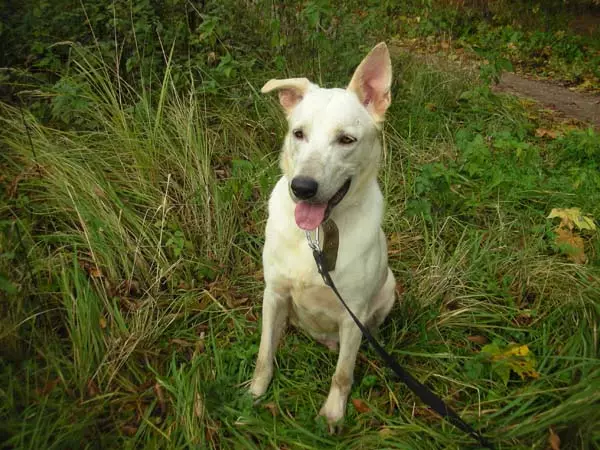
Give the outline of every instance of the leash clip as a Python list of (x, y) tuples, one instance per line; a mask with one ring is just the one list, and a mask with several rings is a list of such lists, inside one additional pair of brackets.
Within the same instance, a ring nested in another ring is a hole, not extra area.
[(305, 233), (309, 247), (311, 248), (317, 266), (317, 270), (323, 279), (324, 283), (328, 286), (330, 286), (330, 281), (328, 278), (328, 273), (323, 260), (323, 254), (320, 248), (319, 235), (319, 228), (317, 227), (315, 234), (315, 238), (313, 239), (310, 231), (306, 231)]
[(319, 227), (317, 227), (315, 231), (315, 238), (313, 239), (310, 231), (305, 231), (305, 233), (308, 243), (309, 247), (314, 251), (320, 252), (319, 231)]

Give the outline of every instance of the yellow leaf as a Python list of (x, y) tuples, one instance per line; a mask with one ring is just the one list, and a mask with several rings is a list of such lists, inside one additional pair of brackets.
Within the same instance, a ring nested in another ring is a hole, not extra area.
[(528, 378), (538, 379), (540, 375), (534, 368), (536, 362), (534, 356), (530, 351), (527, 345), (511, 345), (507, 347), (501, 347), (497, 344), (493, 343), (487, 345), (482, 348), (482, 353), (489, 355), (489, 359), (492, 363), (493, 370), (502, 378), (507, 385), (511, 371), (519, 375), (524, 380)]
[(595, 230), (596, 226), (592, 217), (582, 215), (580, 208), (553, 208), (547, 218), (561, 218), (561, 224), (572, 230), (574, 225), (581, 230)]
[(510, 356), (510, 355), (521, 356), (527, 356), (529, 353), (529, 349), (527, 345), (524, 345), (520, 346), (515, 346), (508, 349), (505, 353), (505, 355)]

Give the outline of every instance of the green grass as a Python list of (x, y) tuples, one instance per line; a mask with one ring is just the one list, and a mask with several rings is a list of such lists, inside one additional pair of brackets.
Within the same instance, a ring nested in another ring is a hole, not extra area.
[[(330, 436), (324, 421), (315, 419), (328, 390), (337, 357), (296, 330), (289, 329), (279, 349), (275, 377), (264, 401), (256, 407), (245, 393), (258, 348), (260, 325), (261, 253), (268, 195), (278, 176), (277, 156), (285, 124), (275, 100), (257, 94), (262, 82), (277, 72), (264, 70), (234, 80), (235, 88), (211, 95), (198, 88), (190, 75), (182, 90), (168, 53), (159, 89), (143, 77), (136, 85), (115, 74), (110, 63), (75, 46), (71, 69), (63, 82), (78, 89), (54, 98), (55, 117), (77, 105), (75, 124), (44, 121), (14, 105), (1, 104), (3, 197), (0, 207), (0, 437), (6, 448), (393, 448), (416, 449), (469, 447), (471, 439), (432, 413), (393, 377), (368, 347), (361, 348), (351, 397), (365, 401), (371, 411), (360, 413), (349, 403), (343, 434)], [(556, 139), (534, 137), (539, 119), (530, 117), (517, 100), (492, 94), (487, 86), (458, 72), (446, 72), (401, 54), (394, 57), (393, 102), (384, 131), (385, 149), (380, 179), (387, 203), (384, 228), (389, 240), (390, 263), (399, 283), (400, 298), (380, 333), (387, 349), (413, 374), (445, 399), (465, 420), (484, 431), (501, 448), (546, 448), (551, 427), (562, 439), (562, 448), (594, 448), (600, 445), (600, 370), (597, 334), (600, 292), (600, 245), (597, 232), (583, 233), (588, 264), (573, 264), (554, 242), (554, 223), (546, 217), (552, 208), (577, 206), (592, 217), (600, 218), (600, 138), (592, 130), (576, 130)], [(514, 343), (529, 346), (540, 378), (519, 379), (514, 373), (506, 384), (473, 335), (502, 346)], [(344, 85), (355, 61), (347, 60), (332, 73), (315, 69), (315, 63), (288, 55), (292, 75), (308, 75), (329, 85)], [(318, 59), (326, 68), (328, 49)]]

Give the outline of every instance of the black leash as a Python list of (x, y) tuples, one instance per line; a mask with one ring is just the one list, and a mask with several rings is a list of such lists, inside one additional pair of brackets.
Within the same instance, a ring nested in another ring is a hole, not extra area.
[(308, 241), (313, 251), (313, 255), (316, 262), (318, 271), (321, 275), (326, 285), (330, 287), (339, 299), (352, 318), (367, 340), (387, 365), (391, 368), (401, 381), (423, 401), (441, 416), (460, 429), (471, 436), (480, 443), (482, 447), (493, 450), (494, 446), (481, 434), (460, 418), (456, 412), (452, 409), (439, 397), (400, 366), (396, 361), (379, 343), (371, 334), (355, 315), (347, 305), (338, 291), (328, 271), (321, 251), (318, 246), (314, 244), (312, 240)]

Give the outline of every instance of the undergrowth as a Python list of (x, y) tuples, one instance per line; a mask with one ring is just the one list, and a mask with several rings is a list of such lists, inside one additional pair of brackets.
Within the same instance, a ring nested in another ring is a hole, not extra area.
[[(295, 329), (288, 332), (278, 353), (275, 377), (264, 402), (255, 406), (246, 393), (258, 347), (262, 280), (261, 253), (268, 195), (278, 176), (277, 159), (285, 124), (277, 103), (257, 92), (270, 76), (305, 75), (326, 85), (343, 85), (368, 46), (361, 33), (378, 36), (372, 18), (338, 42), (334, 11), (323, 2), (310, 2), (296, 14), (315, 28), (307, 54), (279, 41), (301, 42), (294, 28), (284, 33), (276, 22), (293, 21), (273, 8), (266, 17), (251, 9), (245, 24), (256, 24), (251, 38), (280, 57), (254, 65), (235, 64), (236, 72), (208, 65), (201, 78), (168, 41), (154, 67), (122, 74), (103, 46), (68, 44), (69, 68), (60, 78), (17, 94), (24, 100), (0, 105), (3, 195), (0, 210), (0, 438), (5, 448), (467, 448), (470, 438), (436, 416), (395, 379), (367, 346), (361, 349), (351, 396), (360, 407), (349, 405), (342, 435), (330, 436), (324, 423), (315, 419), (333, 374), (336, 357)], [(592, 130), (573, 130), (556, 137), (535, 135), (540, 124), (513, 98), (494, 95), (487, 84), (457, 72), (442, 71), (402, 53), (394, 59), (393, 101), (384, 130), (385, 149), (380, 179), (387, 205), (384, 226), (389, 245), (390, 263), (398, 281), (398, 302), (380, 333), (386, 347), (405, 367), (502, 448), (546, 448), (550, 434), (559, 435), (563, 448), (593, 448), (600, 445), (600, 373), (597, 332), (600, 291), (600, 245), (596, 231), (580, 231), (586, 263), (573, 263), (568, 248), (557, 244), (556, 223), (546, 217), (553, 208), (579, 207), (585, 216), (600, 217), (600, 137)], [(522, 377), (491, 349), (509, 349), (526, 346), (532, 371)], [(231, 44), (221, 38), (236, 27), (214, 9), (215, 44), (222, 51)], [(247, 63), (252, 54), (246, 47), (231, 57)]]
[(407, 11), (403, 11), (399, 17), (401, 24), (398, 31), (398, 37), (421, 39), (424, 46), (431, 46), (436, 42), (442, 46), (442, 51), (446, 51), (450, 46), (470, 52), (486, 62), (481, 69), (494, 78), (498, 72), (515, 68), (525, 73), (557, 80), (584, 90), (598, 91), (600, 87), (600, 34), (598, 25), (600, 21), (600, 6), (598, 2), (584, 0), (572, 2), (553, 1), (537, 2), (517, 2), (509, 0), (471, 1), (440, 0), (408, 2)]

